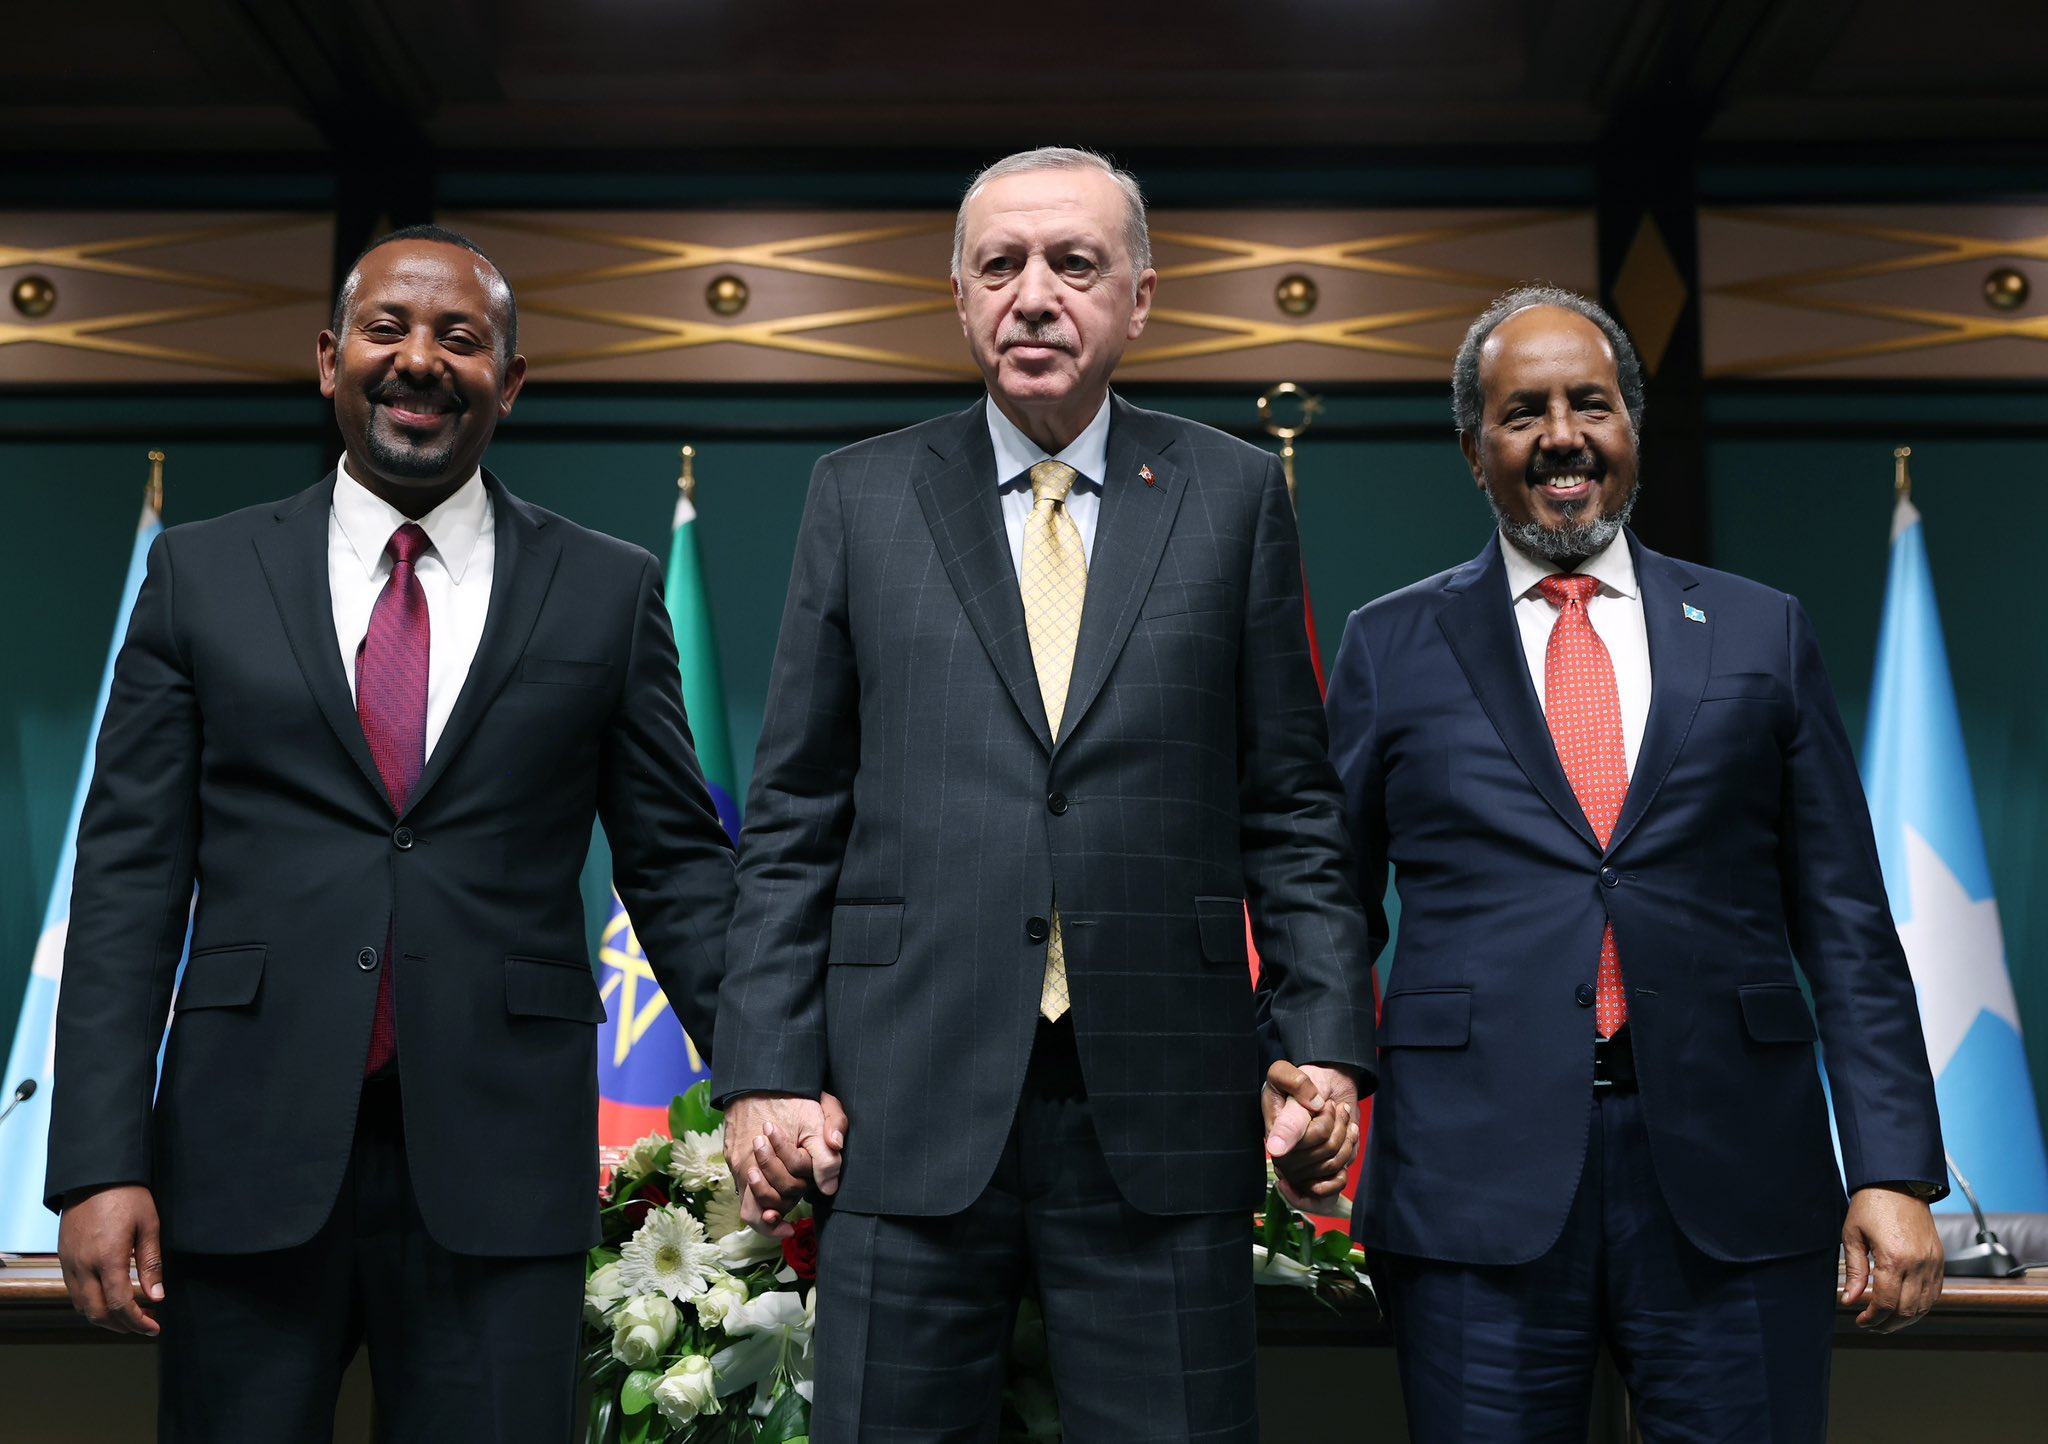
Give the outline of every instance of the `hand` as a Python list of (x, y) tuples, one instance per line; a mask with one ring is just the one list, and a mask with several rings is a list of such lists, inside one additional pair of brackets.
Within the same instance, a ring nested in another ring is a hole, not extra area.
[(727, 1160), (740, 1190), (743, 1221), (766, 1235), (785, 1239), (795, 1231), (785, 1217), (813, 1184), (828, 1197), (837, 1191), (848, 1118), (838, 1100), (828, 1092), (818, 1100), (783, 1094), (754, 1094), (737, 1099), (725, 1113), (724, 1134)]
[(1881, 1333), (1897, 1332), (1918, 1320), (1932, 1307), (1942, 1291), (1944, 1252), (1927, 1203), (1895, 1189), (1873, 1185), (1859, 1190), (1851, 1201), (1842, 1236), (1846, 1256), (1843, 1304), (1866, 1303), (1856, 1320), (1860, 1328)]
[(1348, 1069), (1318, 1065), (1296, 1066), (1282, 1059), (1270, 1066), (1261, 1097), (1267, 1132), (1266, 1152), (1273, 1159), (1283, 1195), (1299, 1207), (1310, 1198), (1325, 1198), (1342, 1190), (1359, 1141), (1356, 1081)]
[(154, 1304), (164, 1299), (159, 1217), (149, 1188), (138, 1185), (118, 1185), (98, 1191), (64, 1209), (60, 1221), (59, 1260), (73, 1307), (97, 1326), (113, 1331), (155, 1337), (162, 1327), (137, 1299), (130, 1273), (131, 1258), (143, 1293)]

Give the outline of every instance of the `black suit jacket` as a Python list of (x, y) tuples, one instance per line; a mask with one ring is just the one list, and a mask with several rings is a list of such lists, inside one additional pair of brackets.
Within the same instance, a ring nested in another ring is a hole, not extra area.
[[(394, 982), (407, 1149), (422, 1216), (436, 1240), (459, 1253), (522, 1255), (574, 1251), (596, 1241), (595, 1026), (604, 1013), (588, 959), (579, 875), (598, 816), (615, 852), (615, 879), (657, 976), (692, 1036), (708, 1039), (732, 893), (732, 858), (692, 750), (659, 570), (650, 554), (518, 501), (487, 475), (495, 512), (495, 570), (485, 629), (463, 689), (402, 816), (395, 816), (356, 719), (333, 624), (326, 563), (333, 476), (290, 500), (168, 530), (156, 541), (116, 669), (81, 827), (60, 1007), (46, 1197), (106, 1183), (141, 1182), (155, 1189), (170, 1247), (215, 1252), (265, 1251), (305, 1242), (328, 1216), (349, 1157), (388, 926), (400, 956)], [(153, 1107), (155, 1066), (196, 881), (190, 953)]]
[[(1593, 1105), (1592, 982), (1604, 927), (1615, 929), (1653, 1166), (1668, 1205), (1690, 1240), (1715, 1259), (1748, 1261), (1836, 1247), (1844, 1203), (1813, 1046), (1822, 1041), (1848, 1185), (1944, 1179), (1939, 1127), (1913, 987), (1887, 904), (1862, 789), (1810, 623), (1794, 598), (1745, 579), (1660, 556), (1631, 537), (1654, 683), (1647, 725), (1619, 820), (1603, 850), (1566, 779), (1528, 671), (1497, 539), (1472, 562), (1375, 601), (1351, 616), (1329, 683), (1331, 735), (1378, 945), (1387, 939), (1381, 899), (1391, 862), (1402, 912), (1379, 1037), (1381, 1074), (1357, 1233), (1371, 1248), (1473, 1264), (1518, 1264), (1544, 1254), (1559, 1236), (1580, 1181)], [(1801, 994), (1794, 960), (1810, 984), (1819, 1024)]]
[(1011, 1126), (1034, 1036), (1053, 901), (1064, 920), (1073, 1020), (1100, 1141), (1124, 1197), (1149, 1213), (1183, 1213), (1253, 1206), (1261, 1196), (1259, 1066), (1243, 922), (1248, 899), (1283, 1044), (1295, 1059), (1371, 1067), (1372, 1027), (1363, 913), (1355, 897), (1321, 706), (1307, 652), (1295, 519), (1274, 457), (1201, 426), (1115, 402), (1101, 505), (1062, 736), (1049, 736), (1002, 518), (983, 405), (837, 452), (817, 465), (800, 535), (751, 792), (717, 1041), (717, 1089), (838, 1093), (851, 1119), (839, 1208), (928, 1216), (965, 1209), (988, 1183)]

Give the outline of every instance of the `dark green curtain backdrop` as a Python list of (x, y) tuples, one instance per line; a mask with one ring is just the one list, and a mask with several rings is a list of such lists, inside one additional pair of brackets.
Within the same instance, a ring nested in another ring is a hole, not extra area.
[[(1800, 594), (1818, 626), (1853, 738), (1861, 739), (1887, 550), (1892, 444), (1910, 441), (2014, 976), (2038, 1089), (2048, 1102), (2048, 901), (2034, 885), (2048, 800), (2048, 729), (2034, 698), (2048, 672), (2048, 643), (2031, 602), (2039, 566), (2030, 503), (2048, 466), (2048, 434), (2033, 421), (2034, 393), (1808, 392), (1786, 389), (1716, 395), (1709, 411), (1714, 563)], [(331, 463), (318, 399), (278, 392), (212, 391), (138, 396), (0, 397), (0, 513), (8, 524), (0, 589), (0, 1037), (8, 1037), (47, 898), (152, 446), (169, 451), (168, 518), (172, 525), (285, 495), (313, 482)], [(494, 446), (491, 466), (521, 496), (660, 553), (666, 547), (679, 443), (698, 444), (699, 513), (738, 768), (749, 772), (793, 541), (811, 463), (825, 450), (965, 404), (973, 392), (938, 388), (694, 395), (668, 391), (587, 394), (532, 392)], [(1450, 437), (1447, 400), (1431, 390), (1334, 396), (1300, 449), (1303, 543), (1326, 660), (1333, 657), (1347, 612), (1378, 594), (1473, 556), (1491, 527)], [(1253, 422), (1251, 389), (1142, 389), (1133, 398), (1236, 430)], [(585, 875), (594, 928), (603, 917), (608, 857), (600, 835)]]

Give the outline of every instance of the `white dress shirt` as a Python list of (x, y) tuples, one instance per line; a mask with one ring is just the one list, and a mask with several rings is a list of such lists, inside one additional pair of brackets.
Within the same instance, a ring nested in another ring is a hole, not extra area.
[(991, 397), (985, 408), (995, 460), (995, 485), (1005, 486), (1024, 476), (1024, 484), (1001, 494), (1005, 527), (1014, 568), (1021, 577), (1024, 529), (1034, 503), (1027, 474), (1032, 465), (1051, 458), (1072, 467), (1079, 475), (1063, 507), (1078, 529), (1085, 561), (1090, 563), (1100, 504), (1100, 491), (1105, 479), (1111, 404), (1106, 395), (1100, 409), (1079, 436), (1056, 456), (1048, 454), (1005, 417)]
[[(418, 522), (432, 543), (414, 565), (429, 613), (428, 695), (424, 751), (430, 757), (470, 670), (484, 629), (493, 582), (495, 551), (494, 510), (479, 469), (463, 486)], [(393, 568), (386, 549), (391, 535), (410, 519), (355, 481), (343, 460), (338, 466), (329, 530), (328, 571), (335, 630), (352, 698), (355, 694), (357, 652), (367, 633), (372, 612)]]
[[(1614, 668), (1620, 704), (1626, 766), (1632, 778), (1646, 726), (1652, 691), (1652, 675), (1642, 603), (1631, 552), (1624, 533), (1576, 569), (1576, 574), (1594, 577), (1600, 585), (1587, 606), (1588, 618), (1608, 652)], [(1526, 660), (1540, 705), (1545, 701), (1545, 664), (1550, 634), (1561, 613), (1537, 589), (1546, 576), (1566, 574), (1559, 566), (1532, 558), (1501, 536), (1498, 540), (1505, 562), (1509, 591)]]

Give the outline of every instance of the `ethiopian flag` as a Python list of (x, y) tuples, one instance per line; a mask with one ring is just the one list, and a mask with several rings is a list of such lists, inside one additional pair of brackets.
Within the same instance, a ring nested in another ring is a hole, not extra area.
[[(602, 1147), (624, 1147), (667, 1124), (669, 1101), (709, 1075), (708, 1066), (673, 1014), (651, 970), (622, 903), (615, 894), (600, 946), (600, 981), (609, 1019), (599, 1027), (599, 1142)], [(665, 592), (679, 654), (682, 689), (699, 761), (725, 829), (736, 841), (740, 830), (737, 790), (715, 641), (697, 541), (697, 518), (687, 476), (675, 509)]]

